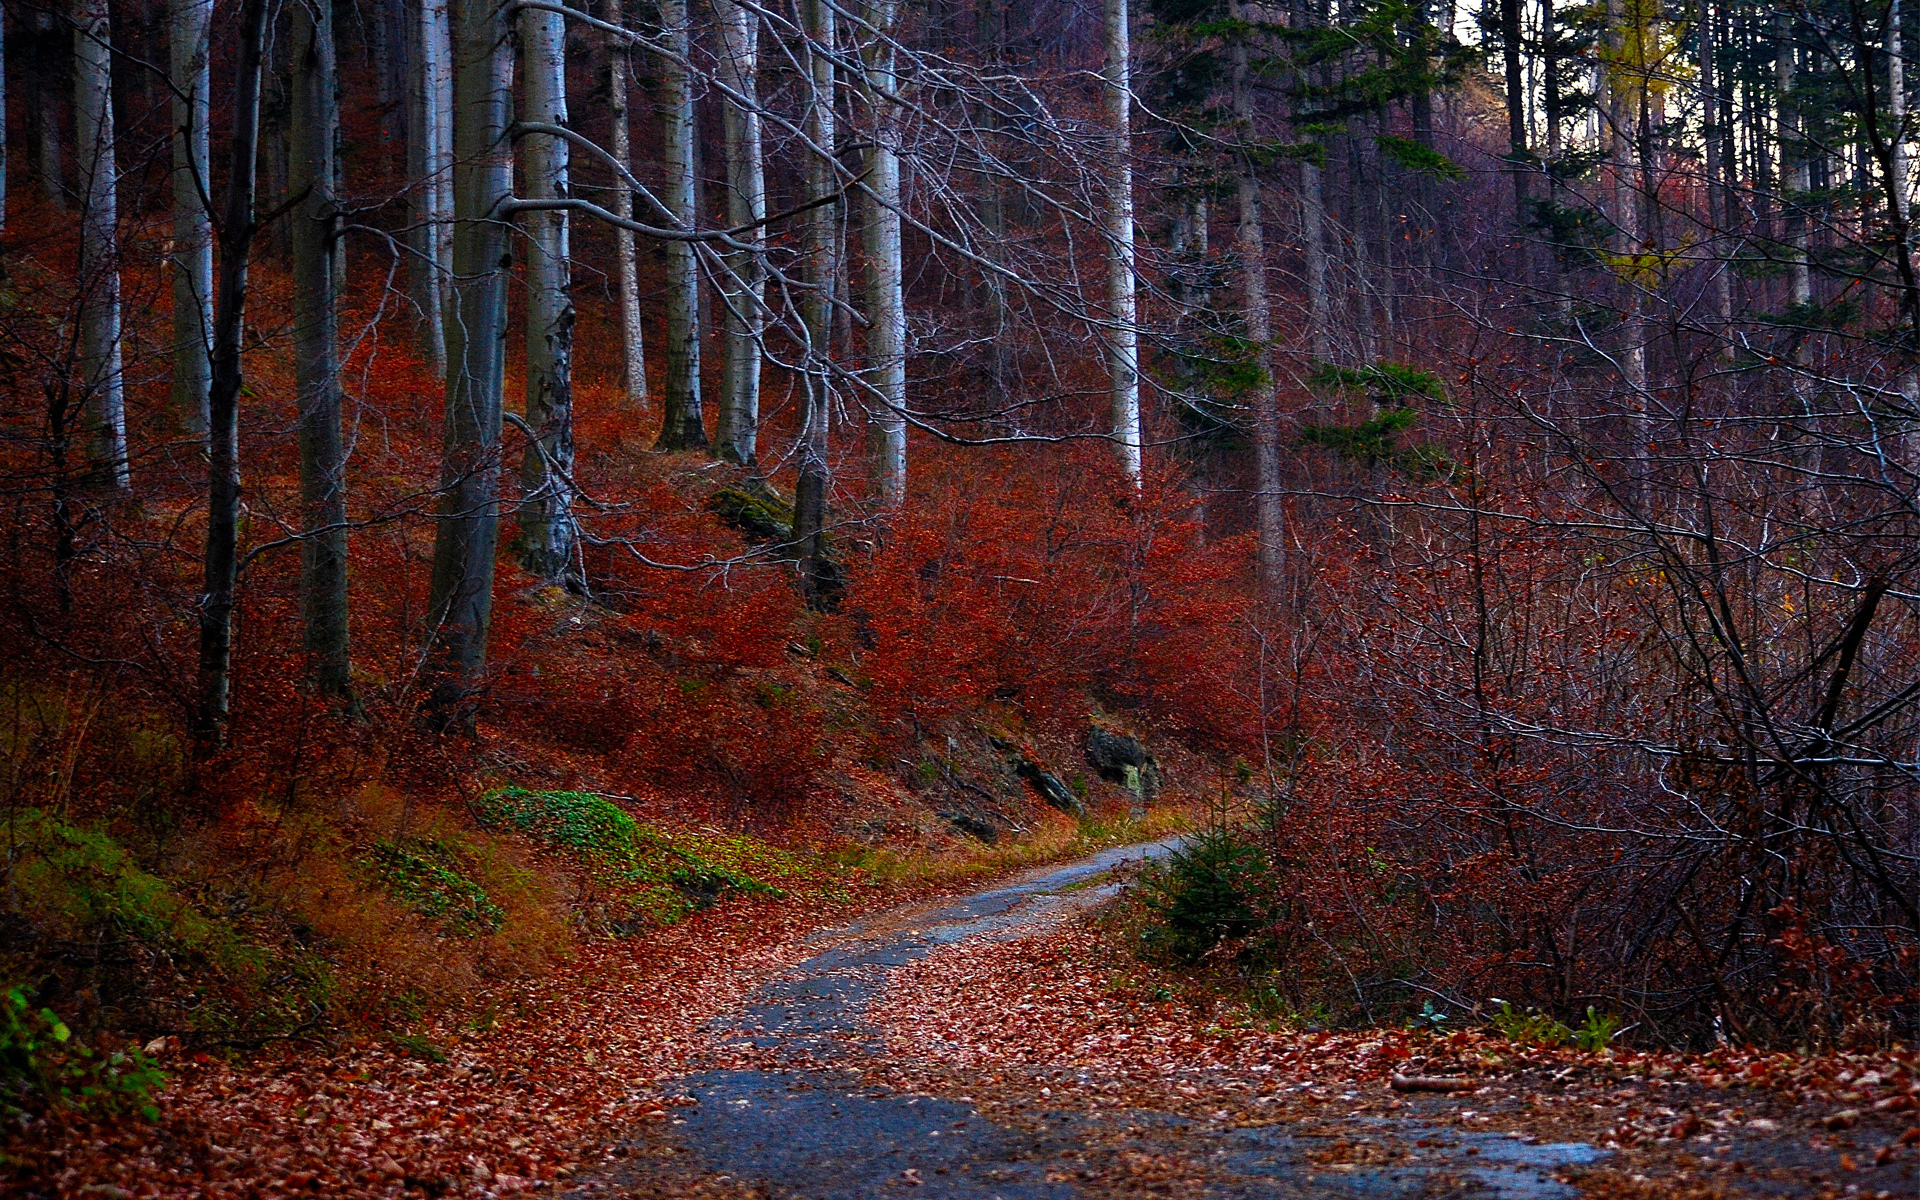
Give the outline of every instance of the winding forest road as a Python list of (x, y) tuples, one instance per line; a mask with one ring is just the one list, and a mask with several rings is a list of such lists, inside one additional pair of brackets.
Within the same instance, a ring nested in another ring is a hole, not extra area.
[[(749, 1196), (816, 1199), (899, 1196), (1016, 1200), (1178, 1194), (1211, 1197), (1328, 1196), (1380, 1200), (1463, 1194), (1502, 1200), (1562, 1200), (1578, 1193), (1554, 1174), (1603, 1155), (1583, 1143), (1533, 1145), (1496, 1132), (1471, 1132), (1410, 1116), (1354, 1117), (1339, 1126), (1224, 1126), (1169, 1112), (1129, 1110), (1107, 1114), (1050, 1111), (1036, 1080), (1030, 1108), (1012, 1120), (1003, 1104), (989, 1116), (970, 1097), (930, 1095), (874, 1083), (872, 1068), (886, 1053), (865, 1011), (891, 971), (964, 939), (1026, 937), (1116, 895), (1130, 867), (1173, 852), (1171, 843), (1121, 848), (937, 906), (901, 910), (822, 936), (823, 948), (794, 971), (754, 993), (746, 1010), (717, 1029), (715, 1067), (677, 1081), (682, 1094), (673, 1118), (636, 1133), (621, 1164), (575, 1181), (572, 1196)], [(1325, 1168), (1327, 1145), (1391, 1145), (1372, 1157), (1376, 1164)], [(1150, 1178), (1126, 1165), (1163, 1164)]]

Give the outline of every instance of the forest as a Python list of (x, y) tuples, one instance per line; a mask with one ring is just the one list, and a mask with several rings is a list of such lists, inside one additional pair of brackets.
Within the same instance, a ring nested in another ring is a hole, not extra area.
[[(0, 1175), (49, 1194), (210, 1194), (247, 1072), (361, 1070), (368, 1058), (470, 1072), (449, 1046), (506, 1022), (533, 1046), (572, 1004), (660, 980), (577, 1028), (622, 1029), (662, 1090), (630, 1103), (676, 1126), (673, 1044), (799, 956), (806, 931), (1119, 846), (1177, 839), (1138, 886), (1028, 964), (1166, 980), (1141, 992), (1344, 1046), (1364, 1081), (1377, 1045), (1519, 1045), (1725, 1079), (1782, 1054), (1814, 1064), (1868, 1112), (1911, 1114), (1920, 1019), (1920, 269), (1907, 56), (1920, 20), (1901, 0), (1100, 0), (5, 0), (0, 16), (0, 676), (5, 914), (0, 920)], [(556, 1184), (556, 1158), (422, 1175), (397, 1148), (371, 1160), (365, 1194), (477, 1194)], [(932, 959), (886, 986), (937, 1007), (975, 978), (1028, 987), (1026, 971)], [(321, 1155), (250, 1194), (362, 1194)], [(84, 1130), (114, 1130), (126, 1163), (192, 1142), (136, 1188)], [(602, 1071), (568, 1111), (625, 1103)], [(1457, 1091), (1440, 1062), (1403, 1090)]]

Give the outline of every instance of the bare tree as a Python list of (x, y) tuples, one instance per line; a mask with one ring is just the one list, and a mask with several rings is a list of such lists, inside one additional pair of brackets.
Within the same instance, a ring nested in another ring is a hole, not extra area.
[(731, 0), (713, 0), (721, 40), (718, 77), (739, 98), (723, 105), (728, 221), (746, 246), (726, 253), (722, 278), (724, 381), (716, 437), (721, 456), (749, 467), (756, 463), (764, 324), (766, 185), (758, 91), (760, 16), (754, 7)]
[(906, 391), (907, 320), (903, 284), (900, 157), (894, 31), (898, 0), (867, 0), (862, 17), (872, 36), (865, 53), (865, 91), (872, 121), (865, 182), (866, 211), (864, 225), (868, 319), (868, 387), (871, 398), (873, 472), (882, 505), (891, 509), (904, 502), (907, 476)]
[(510, 213), (514, 153), (509, 134), (513, 79), (511, 11), (492, 0), (461, 0), (456, 9), (454, 112), (455, 211), (453, 273), (454, 300), (448, 305), (448, 351), (441, 488), (429, 602), (431, 705), (438, 719), (454, 725), (471, 721), (466, 704), (484, 673), (499, 527), (499, 468), (510, 243), (505, 222)]
[(409, 58), (412, 119), (409, 124), (409, 164), (413, 177), (415, 222), (411, 231), (408, 276), (416, 316), (417, 342), (422, 355), (437, 374), (446, 372), (445, 281), (451, 266), (452, 204), (452, 86), (450, 26), (447, 0), (416, 0), (413, 19), (415, 53)]
[(336, 248), (341, 212), (336, 192), (336, 147), (339, 125), (336, 54), (331, 0), (295, 0), (292, 9), (292, 92), (288, 181), (298, 202), (292, 214), (295, 376), (299, 407), (300, 466), (303, 513), (301, 597), (310, 674), (317, 691), (343, 698), (351, 694), (348, 607), (348, 536), (341, 386), (337, 348), (340, 281)]
[(804, 251), (802, 311), (806, 411), (800, 446), (793, 532), (798, 549), (803, 593), (814, 606), (832, 603), (833, 577), (826, 527), (830, 494), (829, 431), (833, 402), (832, 341), (835, 291), (839, 273), (839, 182), (831, 151), (836, 143), (835, 53), (837, 49), (836, 11), (831, 0), (805, 0), (806, 136), (815, 151), (807, 159), (807, 201), (815, 206), (808, 215)]
[[(663, 424), (656, 448), (667, 451), (701, 449), (708, 445), (702, 408), (700, 359), (699, 256), (693, 241), (675, 240), (668, 243), (666, 379), (663, 400)], [(683, 230), (695, 230), (698, 218), (695, 201), (695, 101), (690, 59), (692, 42), (688, 0), (662, 0), (660, 7), (662, 52), (656, 56), (661, 78), (660, 110), (663, 126), (663, 156), (667, 176), (663, 199), (673, 222)]]
[(1131, 48), (1128, 0), (1105, 0), (1103, 12), (1105, 40), (1105, 89), (1110, 135), (1107, 206), (1108, 306), (1111, 323), (1106, 335), (1113, 437), (1123, 476), (1137, 489), (1141, 486), (1142, 443), (1135, 265), (1135, 241), (1131, 130)]
[(266, 24), (266, 0), (245, 0), (240, 17), (240, 42), (235, 71), (229, 171), (220, 230), (220, 257), (209, 397), (209, 499), (203, 587), (199, 615), (198, 701), (193, 723), (197, 754), (205, 756), (223, 745), (231, 702), (232, 622), (239, 565), (238, 542), (240, 504), (239, 403), (244, 383), (242, 358), (250, 254), (257, 230), (255, 174), (259, 156), (261, 73)]
[[(649, 394), (646, 368), (635, 234), (622, 224), (614, 229), (616, 266), (626, 404), (636, 411), (646, 409)], [(631, 170), (630, 49), (626, 40), (610, 34), (605, 37), (608, 61), (610, 152), (622, 169)], [(616, 194), (623, 199), (616, 209), (623, 216), (633, 216), (632, 194), (621, 181), (616, 181)], [(613, 25), (624, 25), (622, 0), (607, 0), (607, 20)]]
[(173, 330), (174, 342), (172, 396), (173, 408), (190, 433), (203, 439), (207, 433), (213, 294), (213, 238), (209, 208), (209, 140), (211, 73), (209, 67), (210, 29), (214, 0), (171, 0), (169, 44), (173, 89)]
[(101, 480), (122, 491), (132, 482), (127, 439), (121, 336), (121, 286), (118, 240), (118, 171), (112, 87), (112, 36), (106, 0), (78, 0), (74, 10), (74, 113), (84, 181), (78, 281), (83, 298), (81, 320), (83, 381), (92, 431), (92, 451)]
[[(526, 418), (534, 437), (523, 458), (522, 480), (525, 496), (518, 513), (521, 560), (530, 572), (550, 581), (582, 584), (575, 562), (577, 539), (573, 510), (573, 365), (575, 312), (571, 292), (569, 212), (562, 208), (535, 208), (527, 214)], [(569, 125), (565, 85), (565, 27), (561, 14), (530, 8), (520, 14), (526, 121), (532, 126), (564, 129)], [(569, 198), (569, 142), (553, 133), (532, 130), (521, 138), (529, 199), (536, 202)]]

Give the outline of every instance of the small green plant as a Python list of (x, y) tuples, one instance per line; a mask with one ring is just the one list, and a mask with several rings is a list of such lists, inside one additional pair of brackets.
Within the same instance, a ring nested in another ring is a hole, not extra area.
[(0, 1113), (16, 1114), (41, 1105), (62, 1106), (89, 1113), (138, 1112), (151, 1121), (160, 1115), (152, 1099), (169, 1077), (154, 1060), (135, 1048), (103, 1054), (74, 1041), (69, 1027), (48, 1007), (35, 1010), (20, 987), (0, 993)]
[(1448, 1014), (1436, 1008), (1430, 998), (1424, 1001), (1421, 1012), (1412, 1018), (1411, 1024), (1416, 1028), (1439, 1031), (1448, 1019)]
[(1574, 1044), (1584, 1050), (1597, 1053), (1606, 1049), (1622, 1030), (1623, 1019), (1617, 1014), (1598, 1014), (1593, 1006), (1589, 1006), (1586, 1011), (1586, 1018), (1582, 1025), (1570, 1033)]
[(1515, 1009), (1503, 999), (1492, 1020), (1496, 1030), (1511, 1043), (1523, 1046), (1555, 1047), (1566, 1044), (1574, 1035), (1572, 1030), (1558, 1020), (1531, 1007), (1523, 1012)]
[(1248, 937), (1262, 925), (1258, 911), (1266, 864), (1260, 849), (1236, 830), (1222, 828), (1205, 832), (1192, 838), (1169, 858), (1165, 867), (1143, 876), (1142, 898), (1156, 918), (1143, 935), (1146, 951), (1162, 960), (1185, 965), (1197, 964), (1223, 943)]
[(439, 1046), (421, 1034), (390, 1034), (390, 1040), (395, 1047), (408, 1054), (436, 1063), (446, 1063), (449, 1057)]
[(439, 921), (454, 937), (498, 932), (505, 919), (505, 911), (491, 900), (482, 886), (462, 874), (458, 860), (450, 848), (436, 841), (410, 838), (404, 842), (378, 842), (368, 854), (380, 882), (395, 897), (424, 916)]

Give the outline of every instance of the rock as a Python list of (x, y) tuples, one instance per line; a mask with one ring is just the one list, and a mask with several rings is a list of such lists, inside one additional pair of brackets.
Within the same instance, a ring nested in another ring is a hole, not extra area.
[(787, 542), (792, 538), (792, 509), (769, 489), (755, 489), (724, 487), (715, 492), (707, 502), (707, 507), (729, 525), (751, 538), (771, 542)]
[(990, 820), (977, 814), (961, 810), (941, 810), (937, 815), (961, 832), (989, 845), (996, 844), (1000, 829)]
[(1016, 774), (1030, 784), (1043, 800), (1057, 809), (1077, 818), (1084, 818), (1086, 810), (1081, 801), (1059, 779), (1028, 759), (1023, 758), (1016, 767)]
[(1155, 798), (1160, 791), (1162, 778), (1157, 762), (1140, 741), (1129, 735), (1095, 724), (1089, 726), (1086, 754), (1087, 761), (1100, 777), (1125, 787), (1143, 801)]

